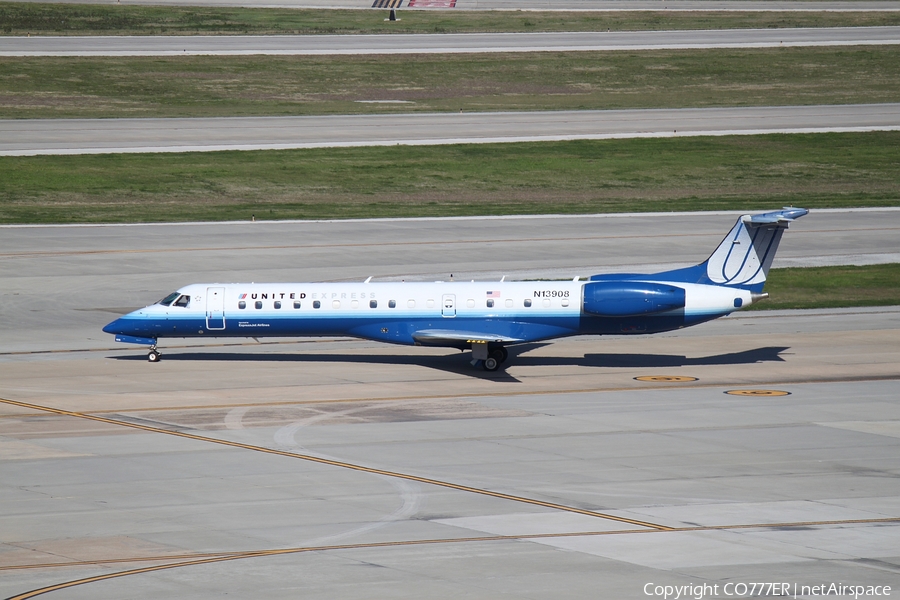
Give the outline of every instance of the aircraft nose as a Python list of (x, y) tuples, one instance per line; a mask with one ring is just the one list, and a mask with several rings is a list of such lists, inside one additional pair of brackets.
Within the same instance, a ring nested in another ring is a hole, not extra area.
[(122, 327), (121, 319), (117, 319), (104, 326), (102, 329), (103, 332), (113, 334), (122, 333)]

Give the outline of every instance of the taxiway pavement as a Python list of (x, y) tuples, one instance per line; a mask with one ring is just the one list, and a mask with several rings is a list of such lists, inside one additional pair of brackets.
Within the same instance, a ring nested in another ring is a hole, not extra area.
[(900, 130), (900, 104), (851, 105), (571, 111), (366, 115), (153, 119), (68, 119), (0, 120), (0, 155), (19, 155), (286, 149), (299, 148), (508, 142), (711, 135), (743, 135), (773, 133), (798, 133)]
[[(440, 277), (552, 272), (564, 276), (665, 262), (698, 262), (722, 238), (735, 214), (680, 215), (83, 227), (4, 227), (0, 235), (0, 598), (46, 590), (46, 598), (264, 597), (269, 598), (646, 598), (645, 585), (716, 584), (722, 599), (726, 583), (843, 584), (900, 587), (900, 401), (900, 310), (896, 308), (743, 313), (683, 331), (656, 336), (575, 338), (517, 348), (505, 373), (474, 370), (460, 352), (337, 339), (167, 347), (162, 362), (150, 365), (141, 349), (116, 349), (98, 327), (124, 308), (146, 303), (188, 281)], [(778, 261), (843, 261), (898, 252), (898, 211), (815, 211), (793, 225), (784, 238)]]
[(802, 46), (894, 45), (900, 43), (900, 27), (807, 28), (664, 31), (429, 34), (364, 35), (188, 36), (0, 36), (0, 56), (175, 56), (198, 55), (292, 55), (397, 54), (592, 51), (733, 48), (760, 48)]

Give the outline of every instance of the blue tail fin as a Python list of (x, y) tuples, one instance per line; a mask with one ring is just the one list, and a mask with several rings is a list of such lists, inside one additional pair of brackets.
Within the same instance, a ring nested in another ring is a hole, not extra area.
[(808, 210), (797, 208), (785, 208), (783, 210), (751, 216), (747, 215), (740, 217), (733, 228), (704, 264), (706, 268), (706, 276), (712, 283), (739, 287), (756, 292), (761, 292), (784, 231), (793, 220), (808, 214)]
[(648, 279), (687, 283), (712, 284), (738, 287), (756, 293), (761, 292), (782, 236), (792, 221), (807, 214), (809, 210), (800, 208), (785, 208), (781, 210), (762, 214), (741, 216), (728, 234), (708, 259), (699, 265), (650, 275), (644, 274), (613, 274), (592, 276), (590, 280), (621, 280)]

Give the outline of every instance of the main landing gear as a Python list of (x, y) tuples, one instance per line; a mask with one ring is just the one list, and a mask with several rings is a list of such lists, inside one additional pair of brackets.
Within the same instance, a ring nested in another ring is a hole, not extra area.
[(152, 363), (158, 362), (161, 358), (161, 353), (157, 350), (156, 346), (152, 346), (148, 353), (148, 361)]
[(503, 346), (490, 351), (487, 357), (482, 362), (482, 367), (487, 371), (492, 372), (498, 370), (501, 364), (507, 360), (508, 356), (508, 351)]

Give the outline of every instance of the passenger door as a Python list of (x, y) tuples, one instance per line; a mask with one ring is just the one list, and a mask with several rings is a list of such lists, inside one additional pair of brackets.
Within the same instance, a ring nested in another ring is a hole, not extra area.
[(224, 302), (224, 294), (225, 288), (219, 287), (212, 287), (207, 288), (206, 321), (207, 329), (212, 330), (225, 330)]

